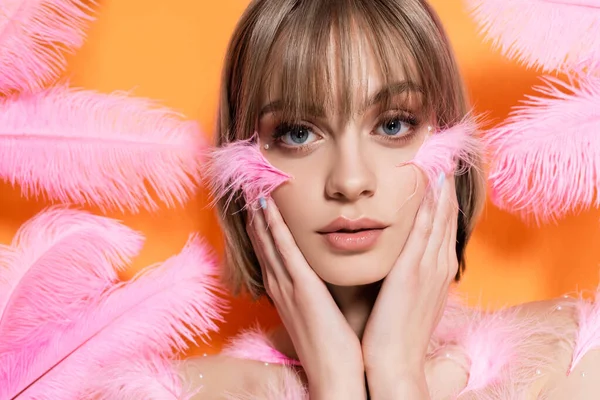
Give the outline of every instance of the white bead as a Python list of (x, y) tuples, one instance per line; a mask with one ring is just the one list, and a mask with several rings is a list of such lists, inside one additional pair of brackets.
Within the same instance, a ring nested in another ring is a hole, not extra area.
[(203, 374), (199, 374), (199, 378), (202, 379), (203, 378)]
[(269, 150), (270, 146), (269, 144), (266, 144), (262, 147), (266, 150)]
[(264, 363), (265, 366), (269, 366), (269, 363), (267, 362)]
[(570, 298), (569, 297), (568, 295), (563, 295), (562, 297), (566, 299)]
[(203, 353), (203, 357), (206, 357), (207, 355), (207, 353)]
[(540, 369), (536, 369), (536, 373), (537, 375), (541, 375), (542, 371)]
[(556, 310), (560, 310), (558, 311), (562, 310), (562, 306), (558, 306), (557, 305)]
[(432, 132), (433, 129), (432, 126), (428, 126), (428, 132)]
[(451, 358), (451, 357), (450, 353), (446, 353), (445, 356), (447, 358)]
[(585, 375), (586, 377), (585, 372), (581, 372), (581, 377), (585, 377)]

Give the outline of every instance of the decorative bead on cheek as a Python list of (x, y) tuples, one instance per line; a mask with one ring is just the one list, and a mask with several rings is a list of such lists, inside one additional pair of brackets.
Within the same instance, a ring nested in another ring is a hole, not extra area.
[(428, 126), (428, 131), (430, 134), (433, 130), (433, 127), (432, 126)]
[(202, 379), (203, 378), (203, 374), (199, 374), (199, 378)]
[(264, 363), (265, 366), (269, 366), (269, 363), (267, 362)]
[(269, 150), (270, 149), (270, 145), (268, 144), (266, 144), (262, 147), (266, 150)]
[(585, 377), (586, 376), (585, 372), (581, 372), (581, 377)]
[(562, 306), (557, 306), (556, 309), (557, 310), (559, 311), (562, 310)]
[(539, 369), (536, 369), (536, 375), (541, 375), (542, 373), (543, 372)]

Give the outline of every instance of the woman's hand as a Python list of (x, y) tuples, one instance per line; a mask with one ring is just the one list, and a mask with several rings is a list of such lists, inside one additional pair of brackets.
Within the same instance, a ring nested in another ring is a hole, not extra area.
[(293, 343), (308, 379), (310, 399), (364, 399), (366, 395), (361, 347), (357, 337), (348, 324), (322, 280), (315, 273), (306, 261), (272, 199), (261, 199), (262, 212), (249, 209), (247, 230), (260, 264), (266, 292), (272, 300)]
[(393, 268), (384, 281), (366, 327), (362, 342), (363, 358), (372, 399), (429, 399), (424, 373), (426, 354), (431, 336), (443, 313), (447, 298), (449, 286), (457, 272), (458, 266), (456, 251), (457, 203), (453, 179), (447, 179), (442, 174), (437, 184), (440, 192), (436, 205), (430, 192), (426, 197), (418, 212), (409, 237)]

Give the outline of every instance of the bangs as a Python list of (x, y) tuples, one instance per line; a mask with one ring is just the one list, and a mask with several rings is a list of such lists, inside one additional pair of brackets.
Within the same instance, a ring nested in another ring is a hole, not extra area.
[(378, 105), (387, 109), (393, 105), (409, 103), (423, 113), (430, 113), (434, 107), (430, 100), (431, 80), (420, 66), (418, 54), (425, 54), (415, 47), (420, 41), (414, 36), (400, 28), (406, 24), (392, 17), (393, 13), (378, 1), (303, 1), (298, 4), (281, 24), (279, 33), (270, 51), (260, 84), (262, 97), (253, 104), (268, 103), (268, 111), (275, 110), (286, 120), (299, 120), (307, 116), (339, 115), (346, 119), (358, 112), (367, 102), (369, 88), (367, 84), (368, 72), (366, 59), (376, 68), (381, 80), (381, 91), (377, 96)]

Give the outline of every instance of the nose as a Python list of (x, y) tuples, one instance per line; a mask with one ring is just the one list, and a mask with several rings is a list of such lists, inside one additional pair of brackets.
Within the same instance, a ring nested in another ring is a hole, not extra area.
[(361, 150), (359, 140), (353, 140), (351, 144), (347, 141), (336, 146), (336, 153), (332, 160), (330, 171), (328, 175), (325, 190), (327, 197), (339, 201), (354, 202), (362, 198), (370, 197), (374, 195), (376, 190), (376, 177), (374, 172), (370, 167), (370, 161)]

